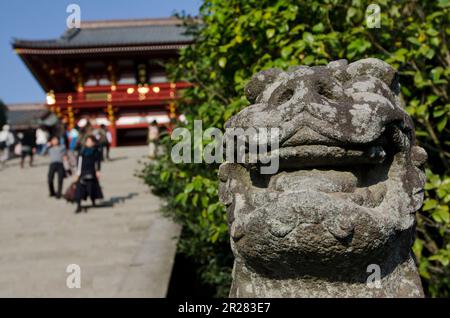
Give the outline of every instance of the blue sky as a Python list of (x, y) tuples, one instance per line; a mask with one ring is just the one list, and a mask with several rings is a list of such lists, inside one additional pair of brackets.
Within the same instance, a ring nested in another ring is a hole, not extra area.
[(30, 39), (47, 39), (59, 37), (66, 28), (66, 20), (69, 13), (66, 13), (66, 7), (73, 2), (81, 7), (81, 20), (95, 20), (141, 18), (164, 17), (169, 16), (176, 12), (185, 12), (192, 15), (196, 15), (201, 4), (202, 0), (13, 0), (5, 1), (1, 0), (0, 5), (0, 97), (6, 104), (28, 102), (45, 102), (45, 93), (17, 55), (13, 51), (10, 43), (13, 38)]

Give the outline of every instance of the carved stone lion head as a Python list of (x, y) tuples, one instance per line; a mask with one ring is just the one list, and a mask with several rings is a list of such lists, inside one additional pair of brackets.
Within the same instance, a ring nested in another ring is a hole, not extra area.
[(273, 69), (257, 73), (251, 80), (245, 90), (248, 99), (252, 104), (227, 121), (227, 128), (278, 128), (280, 132), (279, 158), (281, 166), (276, 174), (262, 175), (257, 168), (259, 164), (242, 164), (226, 162), (219, 167), (220, 197), (227, 208), (232, 248), (237, 260), (256, 273), (270, 277), (294, 277), (299, 274), (326, 276), (345, 272), (372, 262), (383, 262), (394, 250), (398, 258), (409, 255), (414, 236), (415, 213), (422, 204), (425, 178), (420, 166), (426, 161), (426, 152), (416, 144), (412, 120), (401, 106), (397, 73), (389, 64), (377, 59), (369, 58), (348, 64), (346, 60), (334, 61), (325, 66), (298, 66), (285, 71)]

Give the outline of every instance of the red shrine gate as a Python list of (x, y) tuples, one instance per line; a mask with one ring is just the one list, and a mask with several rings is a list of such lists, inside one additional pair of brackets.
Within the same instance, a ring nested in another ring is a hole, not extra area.
[[(161, 126), (171, 129), (170, 120), (178, 116), (175, 109), (174, 101), (177, 96), (177, 89), (188, 87), (187, 83), (162, 83), (146, 86), (145, 93), (139, 93), (138, 85), (117, 85), (113, 92), (107, 88), (100, 86), (85, 87), (82, 92), (78, 92), (74, 94), (62, 93), (54, 94), (55, 102), (49, 105), (50, 110), (65, 121), (70, 128), (76, 125), (83, 127), (88, 121), (95, 127), (105, 124), (111, 132), (113, 139), (113, 146), (127, 144), (137, 144), (146, 142), (148, 124), (155, 121)], [(131, 137), (138, 132), (138, 140)]]
[(12, 46), (47, 93), (47, 104), (50, 110), (65, 122), (70, 129), (76, 125), (83, 127), (88, 121), (95, 126), (105, 124), (113, 135), (113, 145), (145, 143), (148, 124), (155, 121), (161, 126), (171, 129), (171, 120), (179, 115), (176, 111), (174, 102), (180, 89), (187, 87), (188, 83), (172, 83), (167, 80), (165, 66), (168, 61), (176, 61), (179, 49), (193, 42), (176, 18), (161, 19), (104, 21), (82, 23), (81, 28), (68, 30), (58, 39), (41, 41), (15, 40)]

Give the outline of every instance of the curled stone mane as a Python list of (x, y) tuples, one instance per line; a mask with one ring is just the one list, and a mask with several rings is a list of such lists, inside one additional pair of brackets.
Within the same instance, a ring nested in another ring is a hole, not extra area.
[[(231, 297), (424, 297), (411, 246), (415, 235), (415, 213), (422, 204), (425, 179), (422, 167), (427, 157), (426, 152), (415, 144), (414, 128), (411, 119), (401, 106), (397, 73), (390, 65), (378, 59), (368, 58), (348, 64), (346, 60), (334, 61), (325, 66), (298, 66), (285, 71), (274, 69), (260, 72), (253, 76), (245, 89), (245, 94), (252, 104), (227, 121), (226, 128), (279, 128), (279, 169), (275, 174), (263, 175), (256, 168), (258, 164), (224, 162), (219, 168), (220, 198), (227, 208), (232, 250), (235, 256)], [(371, 265), (380, 268), (378, 285), (368, 284)]]

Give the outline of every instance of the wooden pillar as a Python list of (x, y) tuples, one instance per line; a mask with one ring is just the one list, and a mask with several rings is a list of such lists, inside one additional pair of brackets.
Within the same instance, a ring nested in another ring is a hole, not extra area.
[(110, 123), (108, 127), (109, 130), (111, 134), (112, 139), (111, 143), (111, 147), (116, 147), (117, 145), (117, 131), (115, 123), (116, 119), (115, 118), (114, 109), (112, 103), (112, 95), (110, 92), (107, 97), (108, 102), (106, 111), (108, 119)]
[(115, 125), (114, 124), (110, 124), (108, 128), (110, 133), (111, 133), (112, 138), (111, 147), (117, 147), (117, 129)]

